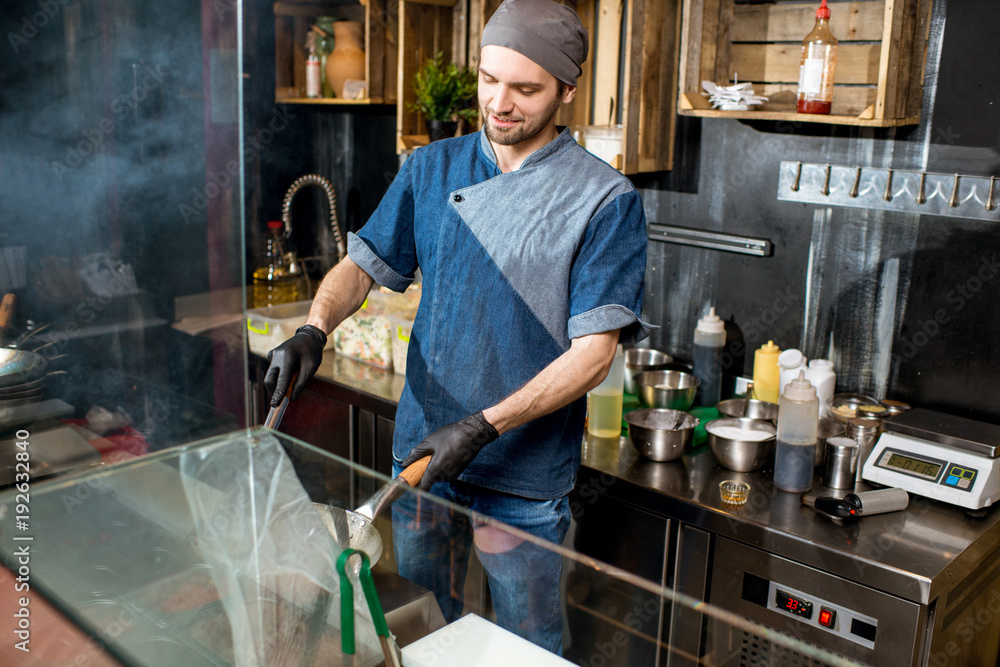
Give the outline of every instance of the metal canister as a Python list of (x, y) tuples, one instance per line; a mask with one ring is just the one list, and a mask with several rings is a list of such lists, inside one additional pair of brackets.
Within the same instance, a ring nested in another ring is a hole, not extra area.
[(847, 424), (847, 436), (856, 441), (859, 446), (857, 468), (855, 478), (856, 483), (862, 481), (863, 467), (874, 447), (882, 431), (882, 420), (867, 418), (851, 418)]
[(839, 489), (855, 489), (855, 478), (859, 467), (858, 462), (859, 445), (853, 438), (842, 436), (835, 436), (826, 439), (826, 446), (824, 483), (827, 487)]
[(845, 435), (846, 429), (845, 425), (831, 418), (820, 418), (818, 423), (816, 453), (814, 467), (819, 468), (825, 464), (826, 444), (827, 439)]

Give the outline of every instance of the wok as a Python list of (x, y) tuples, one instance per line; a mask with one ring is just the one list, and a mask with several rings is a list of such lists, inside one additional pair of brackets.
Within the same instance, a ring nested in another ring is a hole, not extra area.
[[(341, 549), (351, 548), (365, 552), (372, 566), (378, 561), (383, 551), (383, 540), (374, 525), (374, 519), (383, 510), (388, 507), (404, 493), (408, 487), (415, 487), (421, 480), (432, 456), (428, 455), (411, 464), (396, 477), (377, 491), (354, 511), (314, 501), (313, 505), (324, 524)], [(276, 430), (283, 416), (289, 400), (286, 394), (278, 406), (271, 408), (264, 423), (265, 427)], [(291, 387), (294, 383), (294, 375), (287, 385)]]
[(36, 379), (40, 374), (46, 363), (45, 358), (39, 354), (23, 350), (4, 348), (0, 348), (0, 387), (8, 387), (12, 385), (19, 385)]
[(375, 517), (388, 507), (406, 491), (407, 487), (414, 487), (419, 483), (430, 460), (431, 456), (426, 456), (404, 469), (398, 476), (375, 492), (369, 499), (353, 511), (321, 503), (313, 503), (324, 524), (342, 549), (350, 548), (362, 551), (368, 555), (371, 566), (378, 562), (383, 550), (383, 541), (373, 522)]

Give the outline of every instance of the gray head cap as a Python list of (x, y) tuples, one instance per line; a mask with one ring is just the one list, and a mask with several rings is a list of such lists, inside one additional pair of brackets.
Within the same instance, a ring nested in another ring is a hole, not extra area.
[(482, 36), (482, 46), (493, 45), (509, 48), (530, 59), (564, 83), (575, 86), (588, 52), (588, 34), (575, 10), (550, 0), (505, 0), (485, 26)]

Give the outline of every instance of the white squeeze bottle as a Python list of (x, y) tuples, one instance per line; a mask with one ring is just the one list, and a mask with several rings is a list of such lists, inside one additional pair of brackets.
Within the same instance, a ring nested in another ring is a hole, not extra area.
[(786, 386), (790, 381), (798, 377), (800, 370), (806, 369), (806, 359), (803, 353), (797, 349), (786, 349), (778, 354), (779, 380), (779, 384), (778, 388), (779, 396), (783, 393)]
[(619, 437), (622, 430), (624, 369), (624, 357), (623, 346), (619, 344), (611, 367), (605, 379), (596, 387), (588, 393), (588, 414), (587, 429), (590, 434), (599, 437)]
[(805, 377), (813, 386), (816, 390), (819, 403), (819, 418), (830, 417), (830, 406), (835, 390), (835, 382), (836, 378), (832, 361), (824, 359), (812, 359), (808, 363), (805, 373)]
[(805, 377), (804, 369), (796, 379), (789, 382), (779, 399), (779, 407), (774, 472), (774, 483), (779, 489), (790, 492), (801, 493), (810, 490), (812, 483), (818, 426), (818, 413), (819, 403), (815, 389)]

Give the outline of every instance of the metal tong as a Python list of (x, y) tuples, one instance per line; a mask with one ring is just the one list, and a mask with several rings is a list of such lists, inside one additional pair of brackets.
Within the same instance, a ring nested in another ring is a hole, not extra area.
[(338, 558), (336, 567), (340, 577), (341, 589), (341, 626), (342, 648), (345, 666), (353, 667), (355, 663), (354, 608), (353, 586), (347, 574), (346, 567), (348, 561), (353, 555), (358, 555), (362, 562), (358, 575), (382, 649), (386, 667), (401, 667), (401, 654), (393, 636), (390, 634), (382, 607), (376, 591), (370, 568), (369, 558), (363, 551), (352, 549), (345, 549)]

